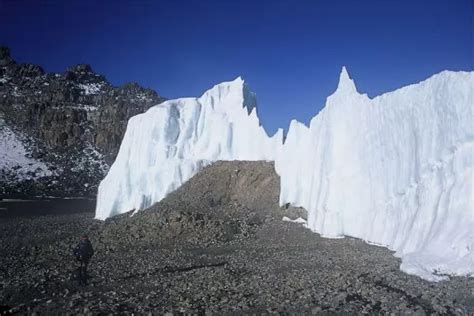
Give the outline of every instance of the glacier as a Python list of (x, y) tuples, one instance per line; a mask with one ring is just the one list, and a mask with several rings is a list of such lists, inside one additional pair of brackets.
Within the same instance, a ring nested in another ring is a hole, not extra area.
[(332, 238), (353, 237), (394, 250), (396, 255), (402, 259), (401, 270), (432, 281), (442, 280), (447, 275), (474, 275), (474, 192), (473, 183), (474, 127), (472, 112), (474, 101), (474, 72), (460, 72), (444, 71), (421, 82), (372, 98), (358, 92), (354, 82), (343, 67), (336, 91), (328, 97), (324, 108), (313, 118), (308, 126), (292, 120), (284, 143), (282, 129), (270, 138), (260, 125), (256, 110), (255, 96), (241, 78), (217, 85), (198, 98), (185, 98), (168, 101), (130, 119), (116, 160), (100, 185), (97, 199), (96, 218), (103, 219), (132, 210), (138, 211), (159, 201), (207, 165), (218, 160), (273, 160), (281, 182), (280, 205), (289, 204), (305, 208), (308, 212), (307, 227), (325, 237)]
[(474, 124), (472, 113), (474, 102), (474, 72), (441, 72), (420, 83), (372, 98), (358, 92), (354, 83), (343, 67), (337, 90), (327, 98), (325, 107), (311, 121), (308, 127), (296, 121), (292, 121), (285, 141), (275, 162), (275, 168), (281, 179), (280, 205), (287, 203), (305, 208), (308, 212), (308, 228), (326, 237), (334, 238), (352, 236), (396, 251), (395, 255), (402, 258), (401, 270), (434, 281), (443, 279), (443, 274), (464, 275), (474, 274), (474, 206), (473, 180)]
[(133, 117), (129, 120), (126, 131), (117, 156), (106, 177), (99, 185), (96, 210), (96, 219), (102, 219), (133, 210), (137, 211), (158, 202), (170, 192), (176, 189), (205, 166), (217, 160), (260, 160), (275, 161), (276, 153), (282, 142), (283, 134), (281, 129), (272, 137), (268, 137), (258, 120), (255, 94), (250, 91), (240, 76), (233, 81), (219, 84), (206, 92), (199, 98), (183, 98), (164, 102), (151, 108), (146, 112)]

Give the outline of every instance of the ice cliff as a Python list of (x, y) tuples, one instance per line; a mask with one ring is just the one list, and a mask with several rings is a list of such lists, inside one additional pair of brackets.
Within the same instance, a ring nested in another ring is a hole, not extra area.
[(293, 120), (283, 145), (281, 130), (271, 139), (259, 124), (255, 106), (255, 98), (240, 78), (214, 87), (199, 98), (187, 98), (168, 101), (130, 119), (117, 159), (99, 188), (96, 217), (102, 219), (121, 213), (146, 207), (160, 200), (209, 163), (219, 160), (273, 160), (281, 181), (280, 204), (290, 203), (308, 210), (308, 228), (325, 236), (333, 238), (350, 236), (393, 249), (402, 260), (401, 270), (432, 280), (440, 280), (443, 274), (465, 275), (474, 274), (474, 200), (473, 183), (474, 127), (472, 112), (474, 101), (474, 72), (441, 72), (424, 81), (372, 98), (359, 93), (344, 67), (337, 90), (327, 98), (326, 107), (312, 119), (309, 127)]
[(357, 92), (355, 85), (344, 68), (341, 73), (338, 89), (327, 100), (325, 108), (311, 120), (309, 128), (293, 120), (284, 144), (276, 160), (276, 170), (281, 178), (280, 204), (288, 203), (308, 209), (308, 228), (327, 237), (353, 236), (394, 250), (402, 259), (401, 269), (407, 273), (416, 274), (430, 280), (441, 279), (433, 273), (464, 275), (474, 273), (474, 208), (473, 179), (474, 123), (472, 113), (474, 102), (474, 73), (444, 71), (426, 80), (371, 99), (366, 95)]
[(203, 94), (200, 98), (185, 98), (167, 101), (151, 108), (146, 113), (130, 118), (117, 158), (106, 177), (99, 186), (96, 213), (96, 218), (102, 219), (132, 210), (137, 210), (145, 208), (160, 200), (178, 187), (209, 163), (219, 160), (275, 160), (277, 150), (282, 144), (282, 131), (269, 138), (257, 118), (255, 96), (248, 88), (240, 77), (233, 81), (219, 84)]

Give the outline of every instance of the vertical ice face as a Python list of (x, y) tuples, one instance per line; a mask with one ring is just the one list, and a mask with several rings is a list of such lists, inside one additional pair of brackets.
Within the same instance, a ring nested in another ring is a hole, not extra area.
[(241, 79), (216, 85), (199, 98), (187, 98), (168, 101), (130, 119), (118, 156), (99, 188), (96, 217), (102, 219), (131, 210), (138, 210), (149, 206), (177, 188), (204, 166), (216, 160), (275, 160), (275, 168), (281, 179), (280, 203), (301, 206), (308, 210), (308, 228), (330, 238), (352, 236), (393, 249), (402, 259), (401, 270), (432, 280), (442, 279), (434, 272), (461, 275), (474, 274), (474, 198), (473, 177), (474, 143), (474, 72), (442, 72), (418, 84), (408, 86), (372, 99), (359, 92), (343, 67), (337, 89), (327, 100), (325, 108), (311, 120), (309, 127), (293, 120), (283, 146), (281, 130), (270, 139), (259, 124), (254, 93), (249, 91)]
[(309, 128), (297, 122), (292, 122), (285, 142), (276, 159), (276, 170), (281, 177), (280, 204), (289, 203), (306, 208), (309, 212), (308, 227), (326, 237), (352, 236), (396, 250), (396, 255), (402, 257), (402, 270), (432, 280), (441, 279), (432, 272), (463, 275), (474, 273), (474, 203), (473, 184), (474, 122), (472, 114), (474, 103), (474, 73), (445, 71), (419, 83), (371, 99), (359, 92), (343, 67), (337, 91), (328, 98), (325, 108), (311, 121)]
[(187, 180), (207, 164), (217, 160), (274, 160), (276, 151), (282, 142), (282, 132), (280, 131), (270, 139), (260, 124), (257, 116), (255, 95), (249, 91), (241, 77), (233, 81), (222, 83), (213, 87), (199, 98), (186, 98), (168, 101), (151, 108), (146, 112), (130, 119), (118, 155), (107, 176), (100, 184), (97, 200), (96, 218), (102, 219), (132, 210), (137, 210), (145, 208), (160, 200)]

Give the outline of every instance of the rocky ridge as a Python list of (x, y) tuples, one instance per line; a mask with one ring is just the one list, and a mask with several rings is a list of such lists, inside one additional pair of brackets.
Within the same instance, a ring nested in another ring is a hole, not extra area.
[[(27, 158), (44, 163), (49, 172), (42, 170), (30, 170), (22, 175), (20, 171), (26, 166), (9, 164), (8, 168), (0, 163), (0, 197), (48, 195), (61, 196), (95, 196), (98, 183), (104, 176), (117, 153), (129, 118), (145, 111), (152, 106), (165, 100), (154, 91), (142, 87), (135, 83), (129, 83), (119, 87), (112, 86), (104, 76), (94, 72), (90, 65), (81, 64), (70, 67), (63, 73), (47, 73), (38, 65), (16, 63), (7, 47), (0, 47), (0, 142), (7, 143), (5, 134), (14, 134), (19, 143), (11, 146), (25, 148)], [(10, 161), (23, 160), (11, 157)]]

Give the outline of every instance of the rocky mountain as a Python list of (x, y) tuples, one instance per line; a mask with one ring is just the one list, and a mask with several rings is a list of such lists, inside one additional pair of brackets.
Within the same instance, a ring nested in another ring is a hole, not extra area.
[(72, 66), (62, 73), (47, 73), (38, 65), (16, 63), (7, 47), (0, 47), (0, 197), (49, 195), (58, 196), (91, 196), (96, 194), (98, 182), (102, 179), (116, 156), (129, 118), (165, 100), (154, 91), (140, 86), (136, 83), (129, 83), (119, 87), (112, 86), (103, 75), (95, 73), (89, 65), (83, 64)]

